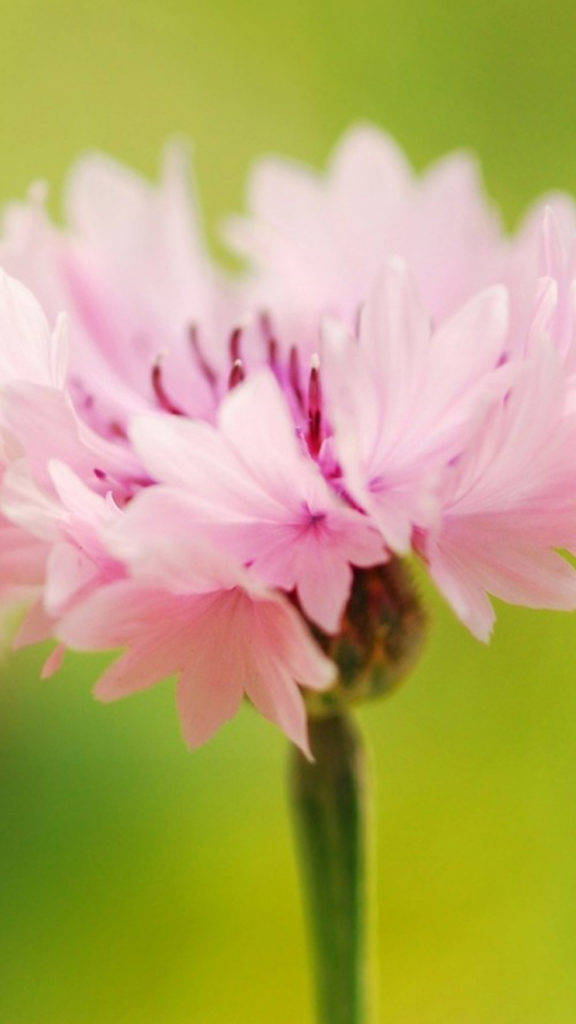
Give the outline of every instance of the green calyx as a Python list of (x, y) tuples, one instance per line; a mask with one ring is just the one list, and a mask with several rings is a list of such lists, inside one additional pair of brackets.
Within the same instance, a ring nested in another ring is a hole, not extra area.
[(427, 630), (427, 618), (417, 596), (408, 567), (399, 558), (393, 558), (389, 563), (372, 569), (355, 571), (353, 587), (339, 634), (331, 638), (321, 633), (318, 638), (324, 650), (338, 667), (338, 681), (332, 689), (324, 693), (306, 691), (305, 698), (310, 717), (322, 717), (340, 712), (351, 706), (388, 694), (411, 670), (420, 656)]

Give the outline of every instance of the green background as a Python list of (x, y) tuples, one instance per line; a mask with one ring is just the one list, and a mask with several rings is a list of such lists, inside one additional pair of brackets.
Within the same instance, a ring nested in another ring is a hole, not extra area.
[[(5, 660), (0, 694), (0, 1024), (311, 1024), (304, 932), (284, 796), (285, 742), (273, 729), (247, 710), (204, 749), (191, 755), (180, 740), (170, 685), (109, 708), (95, 704), (88, 693), (103, 659), (70, 657), (59, 677), (42, 684), (37, 676), (44, 652), (32, 651)], [(342, 128), (357, 118), (372, 119), (394, 132), (419, 167), (451, 147), (473, 147), (483, 160), (489, 192), (502, 204), (509, 224), (537, 192), (554, 186), (576, 190), (576, 10), (572, 0), (491, 0), (487, 3), (429, 0), (380, 4), (361, 0), (197, 3), (172, 0), (3, 2), (0, 6), (0, 196), (21, 196), (32, 179), (44, 176), (58, 192), (69, 163), (86, 148), (102, 147), (152, 174), (164, 137), (180, 131), (196, 140), (199, 179), (212, 228), (226, 209), (240, 207), (245, 170), (260, 151), (280, 150), (320, 165)], [(384, 1024), (569, 1024), (576, 1019), (576, 617), (502, 609), (493, 645), (486, 649), (471, 639), (426, 587), (435, 622), (431, 641), (418, 672), (394, 698), (362, 713), (377, 782), (379, 1019)]]

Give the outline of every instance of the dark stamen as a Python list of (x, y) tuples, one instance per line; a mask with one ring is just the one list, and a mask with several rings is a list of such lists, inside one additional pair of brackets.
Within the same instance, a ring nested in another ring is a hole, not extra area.
[(264, 310), (259, 315), (259, 321), (262, 334), (266, 348), (268, 363), (271, 369), (276, 373), (278, 368), (278, 344), (275, 337), (270, 316), (268, 312)]
[(106, 479), (107, 475), (103, 470), (97, 467), (93, 469), (94, 474), (98, 480), (102, 481)]
[(245, 374), (243, 364), (241, 359), (236, 359), (233, 364), (229, 377), (228, 384), (229, 389), (232, 390), (245, 379)]
[(230, 359), (233, 365), (241, 359), (241, 354), (240, 345), (243, 331), (241, 327), (236, 327), (232, 332), (229, 341)]
[(278, 368), (278, 343), (274, 337), (269, 338), (267, 343), (268, 361), (271, 369), (276, 372)]
[(151, 375), (152, 386), (158, 403), (163, 410), (171, 414), (181, 416), (185, 415), (183, 411), (171, 401), (164, 387), (161, 362), (161, 358), (158, 357), (152, 368)]
[(274, 336), (274, 332), (269, 312), (266, 310), (262, 310), (259, 315), (259, 320), (260, 326), (264, 340), (267, 344)]
[(212, 367), (205, 357), (200, 344), (198, 330), (197, 326), (193, 324), (189, 328), (188, 335), (193, 355), (201, 372), (212, 389), (216, 389), (217, 383), (217, 375)]
[(300, 380), (300, 369), (298, 352), (295, 346), (290, 349), (289, 362), (289, 381), (297, 400), (301, 407), (304, 407), (304, 400)]
[(313, 357), (310, 373), (308, 389), (308, 447), (311, 454), (315, 457), (319, 454), (322, 441), (322, 416), (321, 412), (322, 400), (318, 361), (317, 357)]

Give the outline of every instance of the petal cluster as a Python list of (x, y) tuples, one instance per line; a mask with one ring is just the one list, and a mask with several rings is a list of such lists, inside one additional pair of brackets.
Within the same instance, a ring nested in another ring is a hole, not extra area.
[(392, 141), (372, 127), (358, 127), (346, 135), (322, 175), (286, 161), (265, 159), (251, 175), (247, 215), (229, 220), (225, 236), (246, 261), (245, 273), (232, 278), (207, 253), (183, 147), (169, 146), (154, 186), (103, 155), (86, 156), (71, 172), (66, 191), (64, 227), (51, 224), (39, 185), (25, 201), (6, 208), (0, 252), (0, 599), (28, 606), (16, 643), (57, 640), (44, 672), (55, 671), (66, 648), (123, 650), (96, 686), (99, 698), (111, 701), (174, 675), (185, 737), (197, 746), (235, 713), (244, 697), (307, 751), (303, 690), (332, 687), (337, 671), (323, 652), (322, 636), (338, 635), (350, 594), (366, 570), (412, 554), (420, 558), (459, 617), (478, 638), (488, 639), (495, 619), (490, 596), (532, 607), (576, 609), (576, 573), (563, 553), (576, 550), (576, 214), (570, 198), (554, 196), (533, 208), (514, 238), (506, 236), (468, 155), (452, 155), (418, 177)]

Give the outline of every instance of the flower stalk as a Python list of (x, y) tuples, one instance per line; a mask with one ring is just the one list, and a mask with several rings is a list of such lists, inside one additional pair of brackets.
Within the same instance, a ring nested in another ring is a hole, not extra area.
[(366, 767), (362, 741), (350, 714), (353, 706), (389, 694), (412, 669), (421, 653), (427, 630), (426, 615), (419, 600), (408, 567), (395, 557), (385, 565), (355, 573), (353, 588), (337, 637), (318, 636), (321, 645), (340, 670), (336, 686), (324, 694), (307, 693), (310, 746), (314, 761), (307, 760), (299, 749), (292, 752), (290, 783), (293, 811), (314, 954), (319, 1024), (369, 1024), (374, 1011), (369, 995), (369, 908)]
[(293, 811), (311, 932), (315, 966), (318, 1024), (367, 1024), (369, 1011), (367, 992), (367, 875), (365, 796), (364, 781), (365, 767), (360, 737), (349, 715), (345, 713), (310, 719), (311, 747), (315, 760), (311, 763), (296, 748), (292, 752), (290, 779)]

